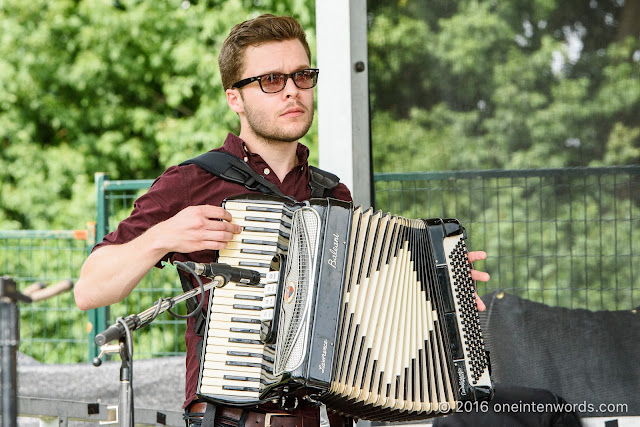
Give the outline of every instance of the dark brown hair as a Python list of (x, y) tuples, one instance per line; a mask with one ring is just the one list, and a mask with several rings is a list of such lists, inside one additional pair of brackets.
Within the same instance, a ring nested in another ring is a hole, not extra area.
[(270, 14), (264, 14), (236, 25), (232, 28), (221, 49), (218, 59), (222, 83), (225, 90), (230, 88), (236, 82), (241, 79), (241, 75), (244, 69), (244, 52), (248, 46), (257, 46), (263, 43), (296, 39), (300, 41), (304, 48), (310, 62), (311, 55), (304, 31), (298, 21), (290, 16), (277, 16)]

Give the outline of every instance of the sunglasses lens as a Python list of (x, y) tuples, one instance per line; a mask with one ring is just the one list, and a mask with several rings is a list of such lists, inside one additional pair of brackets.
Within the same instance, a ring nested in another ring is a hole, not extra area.
[(293, 78), (296, 85), (300, 88), (308, 89), (313, 87), (316, 85), (318, 74), (315, 70), (302, 70), (297, 72), (293, 74)]
[(285, 75), (280, 73), (273, 73), (262, 76), (260, 81), (263, 91), (269, 93), (276, 92), (280, 91), (284, 87)]

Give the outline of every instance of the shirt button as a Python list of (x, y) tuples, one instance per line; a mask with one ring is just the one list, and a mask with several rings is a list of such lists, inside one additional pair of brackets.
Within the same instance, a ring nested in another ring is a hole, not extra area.
[(243, 147), (245, 152), (248, 152), (248, 148), (245, 146)]
[(301, 169), (302, 172), (304, 170), (304, 166), (302, 166)]
[(270, 174), (270, 170), (269, 168), (265, 168), (264, 170), (264, 174), (266, 175)]
[(245, 162), (248, 162), (248, 157), (245, 156), (243, 159)]

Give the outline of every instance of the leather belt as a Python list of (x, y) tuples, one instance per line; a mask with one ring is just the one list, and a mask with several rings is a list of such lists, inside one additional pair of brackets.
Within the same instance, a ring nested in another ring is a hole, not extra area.
[[(240, 408), (221, 406), (216, 407), (215, 426), (225, 426), (236, 427), (241, 426), (243, 415), (245, 416), (244, 423), (244, 427), (317, 427), (319, 424), (319, 416), (313, 411), (304, 411), (293, 414), (283, 413), (264, 413), (248, 411), (244, 411)], [(207, 405), (207, 402), (198, 402), (190, 405), (189, 410), (190, 413), (205, 413)]]

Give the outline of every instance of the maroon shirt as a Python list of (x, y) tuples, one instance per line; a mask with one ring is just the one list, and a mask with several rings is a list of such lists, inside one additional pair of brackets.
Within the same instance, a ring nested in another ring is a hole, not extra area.
[[(172, 217), (183, 209), (189, 206), (206, 204), (220, 206), (225, 198), (236, 195), (254, 193), (240, 184), (233, 183), (214, 176), (195, 165), (169, 167), (161, 176), (156, 179), (147, 193), (136, 200), (132, 214), (120, 223), (115, 231), (107, 235), (94, 249), (111, 244), (121, 244), (132, 240), (154, 225)], [(212, 151), (223, 151), (243, 159), (258, 173), (277, 186), (283, 193), (300, 201), (308, 200), (311, 194), (308, 161), (309, 151), (307, 147), (298, 143), (296, 154), (299, 162), (286, 176), (282, 183), (270, 167), (258, 154), (251, 153), (246, 145), (238, 136), (229, 133), (222, 147)], [(194, 332), (194, 319), (187, 319), (187, 328), (185, 333), (186, 349), (186, 375), (185, 392), (186, 398), (183, 408), (187, 407), (196, 397), (196, 391), (199, 372), (199, 362), (196, 355), (196, 345), (200, 338)], [(164, 260), (176, 261), (213, 262), (217, 259), (217, 251), (201, 251), (188, 254), (168, 253), (155, 265), (161, 267), (160, 262)], [(347, 187), (341, 183), (333, 191), (332, 196), (338, 199), (351, 201), (351, 194)]]

